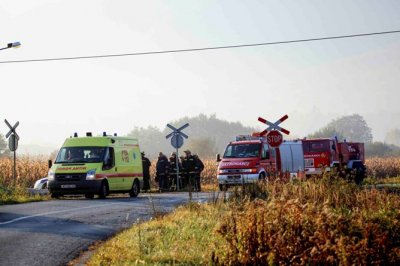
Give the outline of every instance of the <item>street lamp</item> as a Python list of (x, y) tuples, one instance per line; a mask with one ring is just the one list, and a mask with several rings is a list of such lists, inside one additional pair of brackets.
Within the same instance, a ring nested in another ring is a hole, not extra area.
[(0, 50), (2, 50), (12, 48), (17, 48), (21, 46), (21, 43), (19, 42), (14, 42), (12, 43), (8, 43), (6, 47), (0, 48)]

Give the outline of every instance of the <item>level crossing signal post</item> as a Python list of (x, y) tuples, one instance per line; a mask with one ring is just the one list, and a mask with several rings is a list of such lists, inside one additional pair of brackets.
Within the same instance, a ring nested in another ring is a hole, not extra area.
[(187, 139), (188, 137), (184, 132), (183, 134), (182, 130), (188, 127), (190, 123), (186, 123), (186, 124), (178, 128), (175, 127), (169, 124), (166, 126), (173, 130), (171, 133), (166, 136), (166, 139), (171, 138), (171, 144), (176, 150), (176, 190), (179, 191), (179, 148), (181, 148), (182, 147), (184, 142), (184, 138)]
[(274, 148), (278, 147), (282, 144), (283, 140), (282, 134), (280, 132), (285, 133), (283, 134), (289, 135), (290, 133), (289, 131), (279, 126), (279, 124), (280, 124), (288, 118), (288, 115), (285, 115), (282, 117), (274, 123), (271, 122), (261, 117), (258, 118), (258, 122), (259, 121), (269, 126), (265, 130), (261, 132), (260, 131), (260, 136), (265, 136), (266, 134), (267, 141), (270, 146)]
[(14, 158), (13, 173), (14, 186), (16, 186), (16, 151), (18, 147), (19, 136), (16, 132), (16, 128), (18, 127), (19, 123), (19, 121), (16, 122), (14, 126), (10, 126), (12, 125), (5, 119), (4, 121), (9, 128), (10, 129), (8, 133), (6, 134), (6, 138), (8, 138), (9, 147), (10, 151), (13, 151)]

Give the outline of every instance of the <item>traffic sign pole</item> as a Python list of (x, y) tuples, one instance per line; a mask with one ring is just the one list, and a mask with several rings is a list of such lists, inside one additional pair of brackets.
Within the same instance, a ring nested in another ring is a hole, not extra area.
[(178, 192), (180, 188), (179, 179), (179, 163), (178, 148), (176, 148), (176, 189)]
[(19, 121), (16, 122), (14, 126), (10, 126), (12, 125), (5, 119), (4, 121), (9, 128), (11, 130), (6, 134), (6, 138), (8, 138), (9, 142), (9, 149), (14, 152), (14, 163), (13, 172), (14, 188), (16, 185), (16, 151), (18, 147), (19, 136), (18, 135), (16, 132), (16, 128), (18, 127), (19, 123)]
[(181, 132), (184, 129), (189, 126), (189, 122), (179, 128), (177, 128), (169, 124), (167, 124), (167, 128), (168, 127), (174, 131), (172, 132), (166, 136), (167, 139), (171, 137), (171, 144), (176, 150), (176, 190), (179, 191), (179, 148), (181, 148), (184, 142), (184, 138), (188, 139), (188, 137), (185, 133)]
[(13, 157), (14, 161), (13, 174), (14, 183), (14, 187), (16, 187), (16, 150), (14, 150), (14, 157), (13, 155), (14, 159)]

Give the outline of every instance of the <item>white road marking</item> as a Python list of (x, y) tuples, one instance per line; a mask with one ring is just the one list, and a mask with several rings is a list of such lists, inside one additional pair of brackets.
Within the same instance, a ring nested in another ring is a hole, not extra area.
[(116, 205), (120, 203), (107, 203), (109, 204), (104, 204), (100, 205), (90, 206), (78, 208), (76, 208), (64, 210), (49, 212), (41, 213), (33, 215), (25, 216), (17, 218), (4, 222), (0, 222), (0, 225), (4, 225), (13, 223), (19, 221), (23, 220), (40, 216), (62, 213), (71, 211), (75, 211), (80, 210), (94, 208), (112, 205)]

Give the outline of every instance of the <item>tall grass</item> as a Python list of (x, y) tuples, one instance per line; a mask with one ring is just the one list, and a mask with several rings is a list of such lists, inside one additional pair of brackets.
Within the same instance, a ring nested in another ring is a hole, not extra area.
[[(226, 215), (217, 231), (226, 240), (225, 245), (216, 252), (213, 259), (215, 264), (230, 265), (322, 264), (338, 265), (395, 264), (400, 263), (400, 196), (374, 190), (366, 190), (349, 183), (341, 179), (325, 176), (324, 178), (295, 183), (287, 183), (275, 182), (259, 184), (244, 193), (235, 193), (235, 203), (231, 205), (231, 211)], [(250, 195), (254, 194), (254, 190), (268, 195), (266, 200), (250, 200)]]
[(30, 156), (21, 156), (17, 158), (16, 171), (16, 178), (13, 177), (13, 159), (9, 158), (0, 158), (0, 204), (6, 204), (19, 203), (42, 200), (46, 198), (45, 196), (31, 195), (27, 192), (26, 188), (33, 187), (35, 181), (47, 175), (48, 170), (46, 157)]
[(172, 213), (166, 216), (158, 218), (142, 224), (137, 224), (131, 228), (122, 232), (102, 245), (90, 259), (87, 265), (210, 265), (213, 251), (218, 250), (219, 246), (223, 244), (223, 239), (215, 234), (215, 228), (224, 210), (216, 208), (212, 205), (201, 205), (197, 203), (193, 203), (184, 207), (180, 207)]
[(375, 190), (367, 190), (341, 179), (327, 175), (322, 178), (288, 183), (278, 181), (258, 184), (231, 191), (231, 198), (206, 204), (191, 204), (177, 209), (171, 214), (132, 227), (104, 243), (89, 261), (87, 265), (282, 265), (367, 265), (371, 264), (386, 265), (400, 265), (400, 196)]
[(0, 185), (7, 186), (11, 186), (21, 188), (32, 187), (35, 181), (40, 178), (47, 176), (48, 168), (48, 164), (46, 158), (42, 156), (21, 156), (17, 158), (16, 165), (16, 178), (14, 181), (13, 174), (13, 159), (9, 158), (0, 158)]

